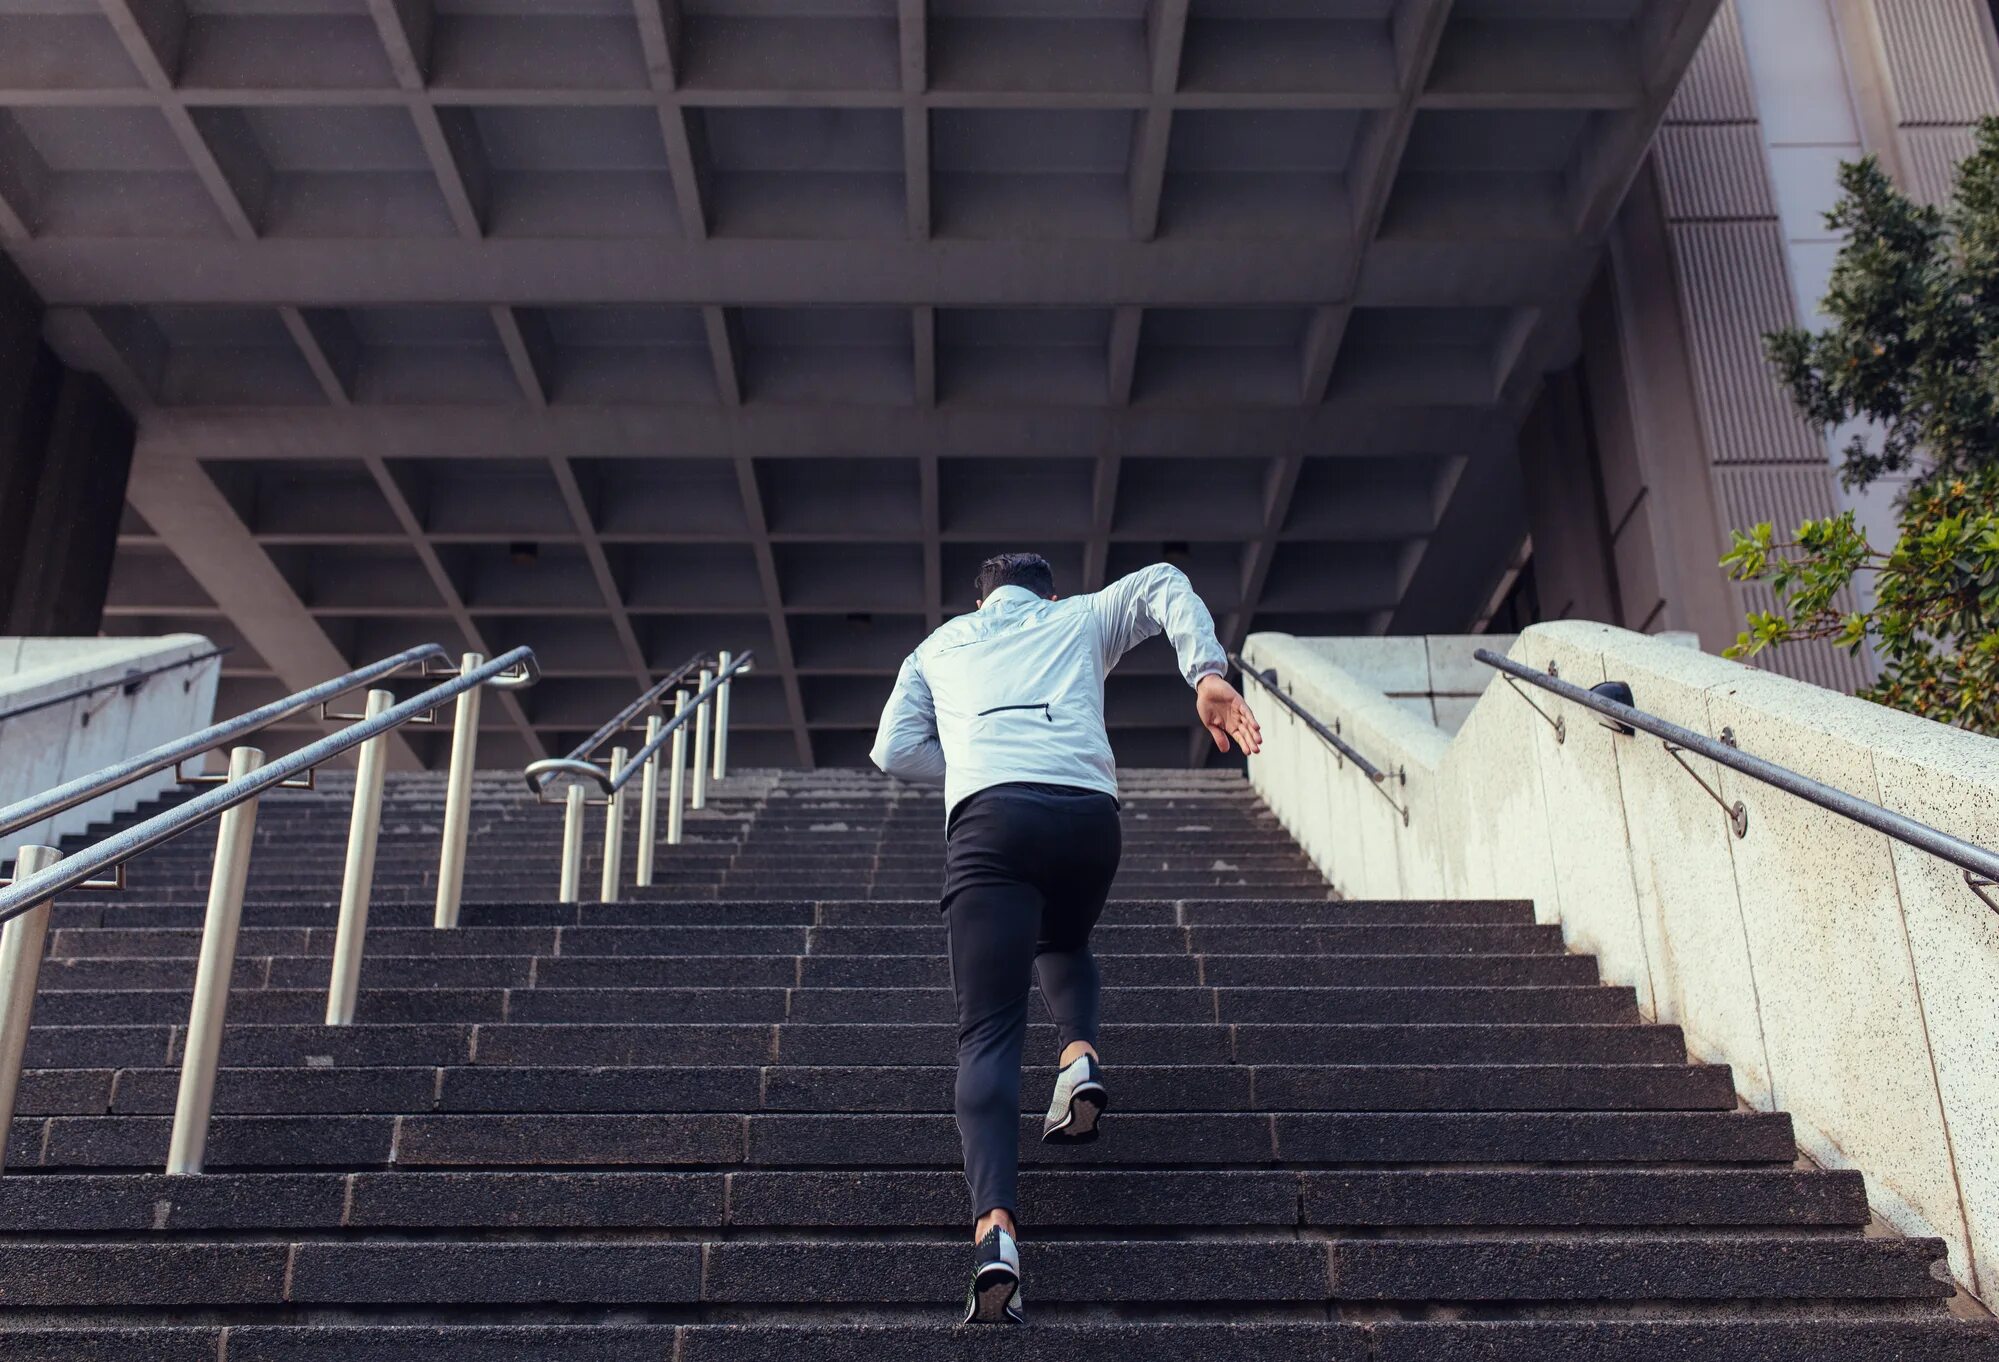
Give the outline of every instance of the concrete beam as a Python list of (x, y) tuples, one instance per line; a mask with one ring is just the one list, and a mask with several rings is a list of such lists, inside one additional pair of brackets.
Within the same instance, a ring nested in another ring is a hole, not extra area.
[[(356, 665), (341, 654), (196, 460), (140, 455), (134, 461), (126, 493), (127, 500), (289, 691), (301, 690), (346, 672)], [(388, 738), (392, 764), (399, 769), (421, 769), (422, 763), (400, 729)]]
[(570, 519), (601, 594), (634, 682), (641, 692), (652, 683), (651, 670), (600, 536), (590, 502), (569, 459), (552, 455), (549, 465)]
[(283, 307), (278, 310), (282, 322), (330, 403), (338, 408), (352, 405), (360, 345), (350, 326), (340, 314), (326, 313), (308, 314), (296, 307)]
[(649, 81), (656, 91), (669, 91), (675, 88), (683, 56), (683, 14), (678, 0), (634, 0), (634, 11), (646, 59)]
[[(459, 587), (443, 563), (416, 510), (402, 486), (380, 457), (370, 456), (362, 460), (383, 497), (468, 648), (490, 658), (495, 653), (468, 608)], [(495, 692), (495, 697), (535, 759), (551, 755), (543, 738), (530, 721), (518, 692), (505, 690)]]
[[(1115, 241), (1082, 239), (1023, 244), (1010, 241), (793, 241), (709, 240), (685, 249), (664, 250), (653, 240), (404, 239), (389, 252), (377, 242), (349, 240), (100, 239), (44, 236), (10, 250), (24, 276), (49, 305), (218, 304), (353, 306), (404, 304), (411, 300), (554, 305), (658, 303), (756, 305), (1115, 306), (1120, 304), (1236, 307), (1335, 303), (1352, 299), (1359, 260), (1338, 224), (1320, 239)], [(1456, 279), (1416, 280), (1401, 301), (1462, 305)], [(1519, 295), (1501, 277), (1481, 297), (1541, 301), (1539, 290)], [(1454, 267), (1478, 272), (1488, 257), (1467, 242)], [(1517, 251), (1490, 255), (1494, 268), (1517, 268)]]
[[(211, 459), (317, 459), (358, 457), (370, 450), (401, 458), (538, 458), (584, 450), (603, 458), (701, 458), (736, 450), (750, 457), (916, 457), (929, 449), (948, 459), (986, 456), (1091, 458), (1110, 446), (1132, 457), (1265, 458), (1290, 452), (1313, 458), (1433, 456), (1440, 451), (1510, 450), (1516, 421), (1496, 408), (1430, 408), (1333, 400), (1313, 407), (1163, 408), (1142, 406), (1106, 409), (1035, 406), (971, 408), (768, 404), (654, 407), (559, 405), (538, 412), (513, 405), (261, 410), (161, 409), (148, 416), (141, 441), (164, 451)], [(100, 371), (87, 353), (56, 343), (73, 365)], [(88, 316), (67, 310), (49, 320), (54, 342), (58, 319)], [(734, 386), (736, 369), (730, 362), (724, 380)]]
[[(927, 628), (936, 629), (942, 620), (941, 511), (940, 473), (936, 448), (928, 447), (918, 453), (919, 495), (924, 572), (924, 609)], [(937, 398), (936, 324), (934, 308), (920, 307), (911, 310), (916, 402), (920, 407), (934, 408)]]
[[(1303, 466), (1303, 458), (1284, 455), (1273, 462), (1266, 475), (1263, 500), (1263, 523), (1257, 538), (1244, 548), (1239, 606), (1220, 623), (1221, 643), (1231, 654), (1242, 648), (1261, 602)], [(1189, 766), (1205, 767), (1216, 753), (1212, 738), (1195, 722), (1189, 744)]]
[(100, 8), (145, 84), (154, 91), (170, 91), (176, 83), (182, 62), (188, 15), (182, 0), (99, 0)]
[(51, 179), (49, 168), (10, 114), (0, 109), (0, 241), (24, 242), (32, 238), (38, 223), (39, 206)]
[(773, 661), (784, 691), (799, 764), (809, 769), (817, 766), (805, 712), (788, 619), (783, 608), (781, 585), (776, 567), (761, 490), (752, 461), (739, 455), (735, 461), (739, 492), (743, 502), (775, 654)]
[(375, 23), (391, 67), (401, 88), (410, 91), (422, 91), (428, 83), (435, 7), (427, 0), (367, 0), (367, 7)]
[(503, 305), (496, 305), (487, 309), (523, 399), (531, 408), (544, 409), (548, 406), (553, 367), (553, 345), (545, 323), (539, 315)]

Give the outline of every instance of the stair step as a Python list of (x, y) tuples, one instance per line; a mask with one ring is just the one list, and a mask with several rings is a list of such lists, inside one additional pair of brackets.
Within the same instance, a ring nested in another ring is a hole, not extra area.
[[(474, 1024), (464, 1023), (320, 1025), (236, 1023), (226, 1027), (221, 1053), (224, 1066), (385, 1066), (481, 1064), (626, 1065), (726, 1064), (893, 1065), (950, 1063), (955, 1052), (955, 1027), (948, 1024)], [(1330, 1059), (1359, 1064), (1431, 1063), (1441, 1054), (1465, 1064), (1681, 1063), (1686, 1051), (1677, 1026), (1599, 1024), (1355, 1025), (1211, 1023), (1108, 1025), (1101, 1036), (1106, 1052), (1129, 1064), (1287, 1064)], [(30, 1031), (26, 1061), (29, 1068), (77, 1069), (143, 1067), (178, 1064), (181, 1026), (38, 1026)], [(1029, 1022), (1027, 1054), (1050, 1054), (1057, 1043), (1053, 1027)]]
[[(214, 1110), (224, 1114), (488, 1112), (662, 1112), (666, 1111), (949, 1112), (956, 1069), (948, 1066), (717, 1066), (584, 1068), (537, 1066), (225, 1068), (218, 1075)], [(1680, 1065), (1589, 1066), (1258, 1066), (1224, 1065), (1119, 1066), (1114, 1073), (1120, 1111), (1392, 1111), (1731, 1110), (1736, 1100), (1727, 1068)], [(76, 1070), (31, 1069), (24, 1077), (17, 1110), (24, 1116), (172, 1113), (180, 1072), (168, 1067)], [(1023, 1084), (1023, 1111), (1046, 1111), (1053, 1084), (1053, 1068), (1041, 1067)]]
[[(355, 1015), (373, 1022), (465, 1021), (518, 1023), (749, 1022), (845, 1023), (950, 1020), (955, 1009), (948, 991), (932, 989), (614, 988), (588, 987), (371, 989), (360, 992)], [(1635, 1002), (1628, 988), (1593, 986), (1573, 988), (1239, 988), (1110, 988), (1102, 996), (1105, 1022), (1321, 1022), (1448, 1023), (1607, 1022), (1637, 1019)], [(51, 990), (39, 994), (35, 1013), (49, 1025), (173, 1023), (187, 1018), (190, 999), (184, 990)], [(317, 989), (244, 988), (232, 991), (230, 1016), (249, 1023), (308, 1023), (325, 1017), (324, 986)]]
[[(441, 1166), (522, 1167), (742, 1165), (782, 1167), (843, 1166), (958, 1167), (960, 1154), (955, 1121), (949, 1115), (693, 1114), (217, 1116), (212, 1123), (208, 1155), (212, 1168)], [(1120, 1114), (1116, 1147), (1042, 1145), (1038, 1115), (1020, 1122), (1024, 1164), (1116, 1162), (1130, 1165), (1316, 1163), (1789, 1163), (1795, 1156), (1789, 1116), (1714, 1112), (1561, 1113), (1140, 1113)], [(12, 1168), (144, 1168), (158, 1165), (166, 1150), (171, 1118), (145, 1116), (17, 1118), (7, 1148)]]
[[(956, 1171), (498, 1172), (441, 1170), (421, 1172), (211, 1174), (192, 1179), (150, 1174), (44, 1174), (0, 1180), (0, 1233), (153, 1234), (224, 1230), (559, 1229), (778, 1228), (957, 1228), (965, 1216), (963, 1179)], [(1749, 1227), (1864, 1226), (1869, 1218), (1859, 1173), (1746, 1168), (1663, 1170), (1468, 1170), (1413, 1168), (1372, 1171), (1028, 1169), (1021, 1177), (1021, 1216), (1042, 1231), (1109, 1226), (1376, 1227)]]
[[(0, 1298), (15, 1306), (411, 1305), (930, 1304), (952, 1299), (969, 1257), (959, 1240), (825, 1239), (809, 1243), (789, 1240), (486, 1242), (319, 1241), (225, 1244), (0, 1244)], [(1463, 1302), (1782, 1299), (1936, 1299), (1950, 1291), (1930, 1270), (1943, 1258), (1942, 1242), (1786, 1234), (1624, 1237), (1589, 1233), (1556, 1237), (1329, 1239), (1042, 1240), (1032, 1245), (1030, 1300), (1078, 1304), (1454, 1300)]]
[[(950, 967), (942, 956), (583, 956), (537, 957), (533, 955), (397, 956), (370, 953), (364, 959), (360, 981), (364, 989), (422, 987), (577, 988), (669, 987), (948, 988)], [(1245, 987), (1448, 987), (1583, 986), (1597, 983), (1595, 964), (1587, 957), (1563, 955), (1486, 956), (1263, 956), (1161, 954), (1097, 956), (1107, 988), (1211, 985)], [(135, 989), (191, 990), (195, 972), (194, 958), (108, 957), (48, 958), (41, 967), (42, 986), (52, 990)], [(325, 989), (331, 968), (327, 956), (238, 956), (231, 979), (234, 988)]]
[[(926, 925), (853, 927), (685, 925), (541, 927), (468, 927), (442, 932), (427, 928), (371, 928), (368, 949), (391, 955), (457, 954), (698, 955), (782, 954), (939, 956), (943, 927), (934, 920)], [(1287, 926), (1105, 926), (1094, 933), (1093, 942), (1104, 954), (1506, 954), (1561, 953), (1560, 927), (1528, 924), (1411, 926), (1388, 924)], [(51, 932), (49, 954), (61, 957), (198, 956), (198, 928), (66, 928)], [(334, 927), (247, 927), (240, 930), (239, 955), (331, 955)]]
[[(463, 905), (459, 929), (591, 926), (889, 926), (935, 928), (942, 922), (935, 896), (925, 898), (870, 900), (714, 899), (699, 902), (637, 899), (608, 904), (564, 904), (548, 901), (474, 902)], [(1265, 898), (1244, 899), (1123, 899), (1108, 903), (1099, 928), (1142, 926), (1323, 926), (1532, 925), (1532, 907), (1501, 902), (1444, 904)], [(199, 930), (206, 901), (176, 905), (122, 897), (114, 903), (62, 902), (54, 925), (61, 929), (140, 928)], [(315, 900), (259, 901), (246, 907), (246, 926), (325, 928), (337, 922), (337, 902), (329, 895)], [(376, 902), (370, 910), (370, 929), (432, 929), (433, 902)]]
[[(1790, 1162), (1796, 1155), (1788, 1116), (1700, 1113), (1403, 1113), (1120, 1115), (1117, 1127), (1119, 1161), (1141, 1164), (1300, 1162), (1304, 1163), (1515, 1162)], [(957, 1166), (956, 1125), (949, 1116), (769, 1115), (749, 1118), (749, 1161), (788, 1166), (876, 1164)], [(1094, 1148), (1039, 1145), (1039, 1123), (1023, 1124), (1023, 1162), (1088, 1161)]]
[[(228, 1362), (522, 1362), (529, 1358), (586, 1357), (592, 1362), (874, 1362), (1042, 1362), (1049, 1358), (1134, 1356), (1153, 1362), (1299, 1362), (1605, 1362), (1685, 1362), (1692, 1358), (1786, 1362), (1986, 1362), (1999, 1345), (1999, 1331), (1989, 1326), (1860, 1318), (1721, 1320), (1635, 1320), (1615, 1318), (1557, 1322), (1172, 1322), (1040, 1320), (1030, 1329), (979, 1329), (862, 1319), (807, 1324), (577, 1325), (248, 1324), (228, 1329)], [(12, 1332), (6, 1356), (18, 1362), (218, 1362), (220, 1328), (35, 1328)]]

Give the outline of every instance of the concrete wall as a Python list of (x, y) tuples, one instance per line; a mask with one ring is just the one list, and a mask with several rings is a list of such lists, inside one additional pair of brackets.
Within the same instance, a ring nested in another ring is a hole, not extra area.
[(1399, 708), (1433, 723), (1447, 734), (1457, 733), (1490, 679), (1489, 670), (1472, 656), (1479, 647), (1506, 649), (1513, 641), (1513, 635), (1434, 635), (1300, 639), (1296, 641), (1361, 683), (1374, 687)]
[[(1408, 819), (1251, 682), (1266, 731), (1265, 754), (1251, 761), (1251, 780), (1336, 886), (1352, 897), (1531, 897), (1541, 920), (1560, 923), (1571, 948), (1598, 956), (1605, 981), (1633, 986), (1647, 1015), (1682, 1026), (1697, 1058), (1732, 1065), (1739, 1092), (1754, 1107), (1790, 1111), (1802, 1146), (1823, 1164), (1863, 1170), (1876, 1211), (1906, 1232), (1943, 1237), (1958, 1282), (1991, 1301), (1999, 1288), (1999, 916), (1969, 893), (1957, 868), (1691, 756), (1700, 775), (1749, 809), (1747, 836), (1736, 839), (1723, 812), (1650, 736), (1617, 736), (1589, 713), (1537, 690), (1534, 703), (1567, 721), (1566, 742), (1508, 686), (1491, 679), (1454, 737), (1334, 661), (1327, 641), (1254, 634), (1244, 656), (1378, 765), (1407, 775), (1387, 788)], [(1999, 743), (1704, 654), (1675, 641), (1574, 621), (1534, 626), (1512, 644), (1508, 655), (1586, 687), (1608, 678), (1629, 682), (1640, 708), (1709, 735), (1732, 727), (1743, 749), (1987, 847), (1999, 847)]]
[[(144, 680), (129, 696), (121, 686), (0, 720), (0, 808), (207, 725), (212, 719), (221, 659), (211, 659)], [(110, 681), (212, 650), (210, 642), (198, 635), (180, 634), (157, 638), (0, 638), (0, 717), (99, 681)], [(142, 780), (14, 835), (0, 852), (0, 860), (11, 860), (15, 845), (51, 843), (157, 796), (173, 784), (170, 771)]]

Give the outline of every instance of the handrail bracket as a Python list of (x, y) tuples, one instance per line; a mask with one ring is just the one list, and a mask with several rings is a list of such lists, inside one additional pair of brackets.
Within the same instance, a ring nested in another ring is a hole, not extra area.
[[(203, 772), (189, 773), (185, 771), (187, 757), (175, 764), (174, 773), (176, 784), (183, 786), (217, 786), (230, 783), (231, 778), (225, 773)], [(276, 788), (292, 790), (316, 790), (317, 766), (306, 767), (301, 775), (288, 777), (276, 784)]]
[(1989, 891), (1999, 887), (1999, 880), (1979, 876), (1966, 869), (1963, 874), (1967, 886), (1973, 894), (1981, 900), (1987, 907), (1995, 912), (1999, 912), (1999, 901), (1995, 899)]
[(1558, 744), (1566, 744), (1566, 725), (1565, 716), (1557, 715), (1551, 716), (1530, 696), (1512, 676), (1502, 673), (1502, 678), (1511, 689), (1540, 717), (1553, 729)]
[[(72, 886), (71, 891), (110, 892), (124, 892), (128, 887), (126, 864), (122, 861), (112, 868), (112, 874), (107, 878), (88, 879)], [(8, 888), (19, 882), (14, 877), (0, 877), (0, 888)]]
[[(1410, 825), (1409, 809), (1389, 793), (1385, 786), (1390, 774), (1367, 760), (1342, 736), (1338, 719), (1329, 727), (1299, 704), (1291, 694), (1279, 686), (1276, 668), (1260, 670), (1253, 667), (1239, 654), (1232, 654), (1230, 659), (1244, 677), (1254, 677), (1262, 689), (1278, 700), (1333, 750), (1341, 770), (1348, 759), (1364, 775), (1373, 789), (1397, 811), (1405, 827)], [(1406, 767), (1400, 767), (1393, 773), (1398, 784), (1407, 785)]]
[(1738, 800), (1731, 805), (1681, 756), (1685, 749), (1669, 741), (1662, 740), (1662, 745), (1675, 761), (1727, 815), (1735, 837), (1739, 839), (1746, 835), (1748, 823), (1748, 812), (1743, 802)]

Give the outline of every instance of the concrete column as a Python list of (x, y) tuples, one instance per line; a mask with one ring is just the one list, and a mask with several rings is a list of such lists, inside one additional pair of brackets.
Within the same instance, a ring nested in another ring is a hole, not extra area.
[(42, 307), (4, 260), (0, 262), (0, 635), (90, 635), (100, 627), (134, 442), (132, 423), (107, 387), (94, 376), (69, 371), (41, 341)]
[(1533, 550), (1534, 573), (1544, 617), (1586, 619), (1615, 624), (1623, 623), (1600, 486), (1601, 476), (1582, 407), (1576, 372), (1572, 369), (1549, 377), (1520, 434), (1519, 450)]

